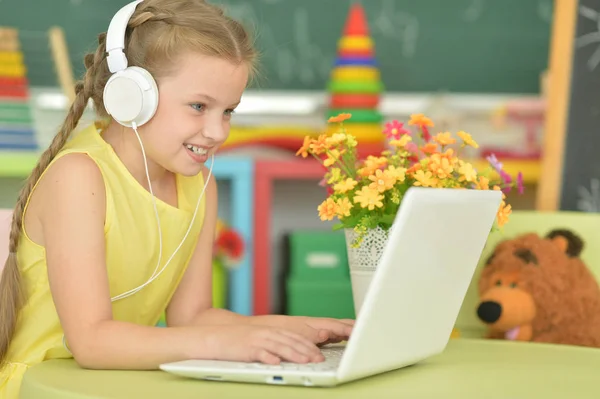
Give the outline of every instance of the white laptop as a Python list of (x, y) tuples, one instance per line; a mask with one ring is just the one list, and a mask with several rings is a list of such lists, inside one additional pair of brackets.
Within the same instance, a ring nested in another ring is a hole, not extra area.
[(159, 367), (167, 372), (195, 379), (286, 385), (315, 386), (332, 386), (412, 365), (441, 352), (445, 349), (488, 236), (491, 231), (501, 200), (501, 192), (489, 190), (468, 190), (425, 188), (415, 187), (407, 191), (395, 220), (389, 239), (356, 321), (352, 335), (346, 344), (321, 348), (326, 360), (321, 363), (297, 364), (284, 362), (276, 366), (266, 364), (205, 360), (191, 360), (164, 364)]

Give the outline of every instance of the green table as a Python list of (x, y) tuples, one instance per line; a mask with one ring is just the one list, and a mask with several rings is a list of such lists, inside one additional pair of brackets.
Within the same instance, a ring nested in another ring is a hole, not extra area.
[(98, 371), (82, 370), (72, 361), (48, 361), (32, 368), (25, 374), (20, 399), (84, 399), (99, 398), (122, 399), (142, 398), (146, 399), (229, 398), (284, 398), (288, 399), (333, 398), (420, 398), (467, 399), (474, 398), (497, 399), (600, 398), (600, 383), (598, 378), (600, 367), (600, 349), (592, 349), (569, 346), (462, 339), (452, 340), (444, 353), (414, 366), (332, 388), (314, 388), (256, 385), (236, 383), (208, 382), (181, 378), (159, 371)]

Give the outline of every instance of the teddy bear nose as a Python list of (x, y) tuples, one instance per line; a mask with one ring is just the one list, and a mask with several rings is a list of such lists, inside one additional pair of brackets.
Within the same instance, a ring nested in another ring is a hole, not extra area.
[(487, 323), (493, 323), (497, 321), (501, 316), (502, 308), (500, 304), (496, 302), (492, 301), (485, 301), (480, 304), (477, 310), (478, 317), (483, 321)]

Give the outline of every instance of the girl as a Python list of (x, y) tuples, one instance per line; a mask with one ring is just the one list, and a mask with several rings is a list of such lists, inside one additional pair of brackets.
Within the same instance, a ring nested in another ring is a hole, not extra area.
[[(228, 18), (221, 10), (201, 0), (145, 0), (129, 5), (130, 14), (118, 13), (106, 34), (100, 35), (98, 49), (85, 57), (86, 73), (62, 127), (40, 159), (21, 192), (14, 213), (9, 248), (10, 253), (0, 281), (0, 397), (17, 398), (21, 380), (28, 367), (49, 359), (73, 357), (80, 366), (93, 369), (155, 369), (161, 363), (187, 359), (214, 359), (270, 363), (323, 361), (318, 345), (349, 338), (353, 321), (271, 315), (251, 317), (211, 308), (211, 253), (217, 216), (217, 187), (204, 163), (228, 137), (231, 116), (254, 70), (257, 55), (251, 39), (239, 23)], [(156, 82), (158, 95), (153, 100), (151, 83), (146, 87), (141, 108), (156, 105), (139, 123), (128, 122), (127, 114), (138, 115), (141, 92), (119, 74), (106, 86), (114, 71), (133, 65), (150, 72), (139, 71), (141, 84)], [(69, 140), (90, 98), (99, 117), (107, 121), (84, 128)], [(154, 327), (163, 311), (167, 314), (168, 328)], [(123, 45), (124, 54), (119, 53), (119, 41)]]

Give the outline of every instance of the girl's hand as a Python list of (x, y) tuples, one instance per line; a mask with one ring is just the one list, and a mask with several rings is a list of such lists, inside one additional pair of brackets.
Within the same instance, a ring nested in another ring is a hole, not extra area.
[(260, 362), (268, 364), (278, 364), (282, 361), (297, 363), (310, 363), (323, 362), (324, 358), (319, 348), (310, 340), (303, 336), (282, 328), (247, 324), (237, 324), (239, 325), (216, 326), (207, 341), (213, 359), (218, 360), (252, 362)]
[(344, 341), (348, 340), (352, 331), (354, 324), (354, 320), (346, 319), (320, 318), (300, 316), (267, 315), (265, 316), (256, 316), (251, 323), (279, 327), (303, 336), (315, 344), (322, 345)]
[(306, 324), (319, 331), (320, 331), (321, 336), (326, 336), (326, 341), (319, 343), (323, 345), (345, 341), (349, 339), (353, 329), (355, 321), (350, 319), (317, 318), (305, 317), (301, 317)]

